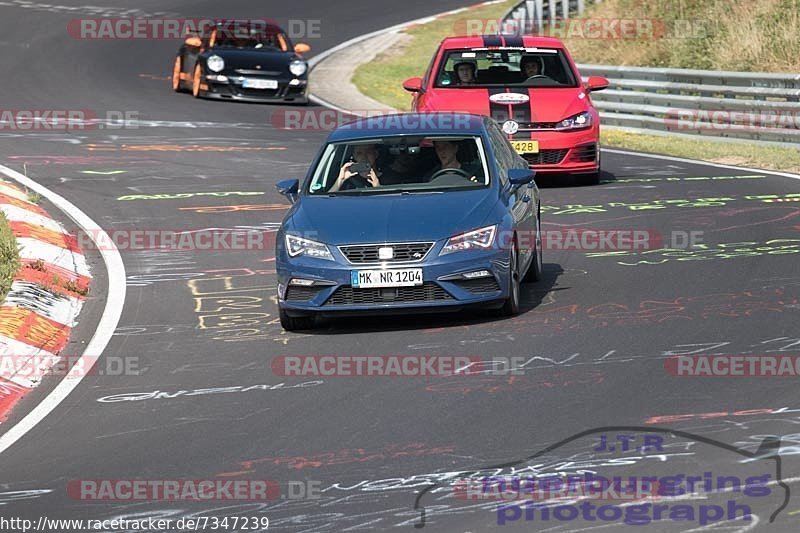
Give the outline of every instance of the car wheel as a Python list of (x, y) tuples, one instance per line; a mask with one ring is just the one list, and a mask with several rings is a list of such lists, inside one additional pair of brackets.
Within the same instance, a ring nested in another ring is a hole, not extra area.
[(172, 81), (172, 87), (173, 91), (178, 92), (183, 92), (182, 83), (180, 77), (181, 72), (182, 68), (181, 59), (179, 55), (175, 60), (173, 68)]
[(523, 280), (525, 282), (532, 282), (539, 281), (542, 277), (542, 249), (541, 226), (541, 220), (540, 213), (537, 213), (536, 230), (536, 238), (535, 243), (534, 256), (530, 266)]
[(518, 270), (517, 249), (516, 240), (513, 240), (510, 257), (509, 288), (509, 296), (505, 301), (503, 306), (500, 311), (501, 316), (508, 317), (514, 316), (519, 313), (521, 288)]
[(576, 176), (576, 181), (578, 185), (585, 186), (599, 185), (600, 181), (600, 174), (599, 169), (596, 173), (580, 175)]
[(289, 316), (282, 308), (279, 308), (279, 316), (281, 325), (284, 330), (289, 331), (305, 330), (312, 329), (314, 325), (314, 317), (310, 316), (296, 317)]
[(196, 65), (193, 73), (192, 94), (195, 98), (199, 98), (200, 94), (200, 86), (202, 78), (202, 70), (200, 65)]

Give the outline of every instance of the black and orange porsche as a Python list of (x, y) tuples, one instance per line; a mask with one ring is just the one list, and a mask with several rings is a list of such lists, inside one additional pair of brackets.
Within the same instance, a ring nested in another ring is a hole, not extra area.
[(190, 91), (195, 97), (257, 102), (274, 101), (303, 104), (308, 103), (308, 65), (303, 55), (310, 51), (310, 46), (304, 43), (292, 44), (288, 36), (279, 26), (258, 21), (217, 21), (212, 25), (208, 25), (188, 35), (179, 50), (174, 62), (172, 80), (172, 88), (177, 92)]

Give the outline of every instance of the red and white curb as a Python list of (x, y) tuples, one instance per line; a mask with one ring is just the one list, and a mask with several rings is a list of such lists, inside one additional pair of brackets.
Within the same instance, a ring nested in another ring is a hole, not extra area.
[(19, 249), (20, 266), (13, 281), (10, 292), (0, 306), (0, 420), (5, 420), (12, 409), (21, 399), (40, 383), (42, 378), (59, 360), (59, 355), (65, 347), (86, 298), (92, 277), (85, 258), (77, 245), (75, 237), (69, 234), (60, 223), (49, 217), (45, 211), (29, 200), (25, 192), (8, 182), (0, 180), (0, 210), (9, 222)]

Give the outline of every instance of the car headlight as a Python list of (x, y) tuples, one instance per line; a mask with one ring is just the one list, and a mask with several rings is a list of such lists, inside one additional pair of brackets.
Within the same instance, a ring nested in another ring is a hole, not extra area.
[(493, 244), (497, 226), (493, 225), (471, 231), (449, 238), (439, 255), (461, 251), (477, 249), (489, 249)]
[(306, 62), (301, 60), (295, 60), (290, 63), (289, 68), (290, 72), (294, 75), (299, 77), (306, 73), (308, 67)]
[(225, 65), (223, 58), (217, 55), (212, 55), (207, 59), (206, 63), (209, 69), (214, 72), (220, 72), (224, 69)]
[(559, 122), (555, 129), (557, 130), (580, 129), (587, 128), (591, 126), (593, 122), (592, 114), (588, 112), (582, 112)]
[(292, 235), (286, 234), (285, 239), (287, 250), (290, 257), (295, 257), (303, 255), (310, 257), (329, 260), (333, 261), (334, 259), (330, 251), (326, 245), (322, 243)]

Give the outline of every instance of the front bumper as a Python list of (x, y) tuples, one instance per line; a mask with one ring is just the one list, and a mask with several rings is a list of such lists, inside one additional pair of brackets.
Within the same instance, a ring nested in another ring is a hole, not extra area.
[(591, 173), (598, 172), (600, 163), (599, 138), (599, 128), (589, 128), (589, 129), (570, 132), (539, 130), (528, 132), (518, 132), (512, 140), (536, 140), (539, 144), (539, 154), (521, 154), (529, 163), (530, 168), (542, 175), (561, 173)]
[[(279, 305), (289, 316), (343, 316), (370, 313), (404, 314), (414, 310), (429, 312), (457, 311), (473, 307), (499, 307), (508, 296), (509, 256), (508, 251), (502, 250), (459, 252), (439, 257), (440, 242), (423, 262), (403, 262), (385, 264), (385, 269), (402, 268), (422, 268), (423, 285), (413, 287), (383, 288), (355, 288), (351, 286), (351, 270), (382, 270), (381, 264), (360, 265), (350, 264), (336, 251), (336, 262), (304, 257), (295, 258), (281, 257), (277, 263)], [(487, 270), (491, 276), (467, 280), (454, 278), (465, 272), (471, 272)], [(309, 287), (290, 285), (290, 281), (296, 278), (315, 280), (319, 284)]]
[(213, 99), (223, 99), (250, 102), (278, 101), (303, 104), (308, 103), (308, 80), (301, 80), (299, 85), (290, 85), (291, 79), (284, 79), (278, 80), (278, 89), (251, 89), (242, 87), (242, 79), (235, 76), (229, 76), (227, 81), (220, 82), (208, 79), (204, 80), (205, 89), (200, 91), (200, 96)]

